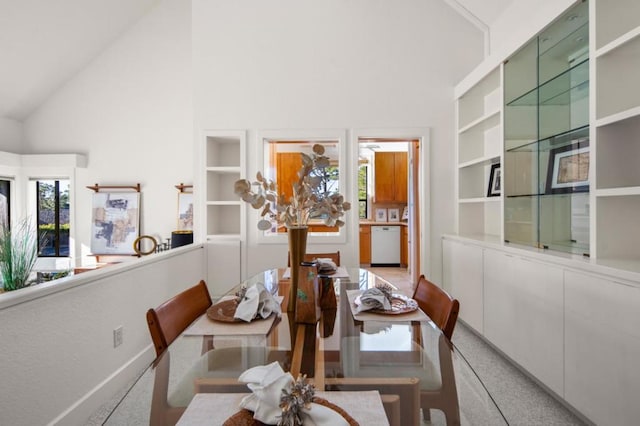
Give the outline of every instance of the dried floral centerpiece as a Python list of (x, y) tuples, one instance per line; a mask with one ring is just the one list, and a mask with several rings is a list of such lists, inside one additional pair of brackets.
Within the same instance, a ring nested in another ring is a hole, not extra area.
[(266, 231), (282, 224), (286, 226), (289, 238), (289, 248), (291, 269), (291, 289), (288, 307), (288, 311), (293, 311), (298, 293), (298, 267), (305, 254), (308, 225), (311, 219), (321, 220), (325, 225), (333, 227), (342, 227), (345, 223), (341, 219), (345, 212), (351, 209), (351, 204), (338, 192), (327, 189), (328, 174), (326, 169), (330, 167), (330, 159), (325, 154), (325, 147), (320, 144), (314, 144), (311, 156), (301, 152), (302, 165), (297, 174), (298, 179), (292, 183), (293, 195), (287, 199), (283, 193), (279, 193), (275, 182), (264, 177), (259, 171), (254, 182), (244, 179), (237, 180), (234, 185), (234, 192), (255, 209), (261, 209), (260, 219), (257, 225), (259, 230)]
[(327, 175), (325, 171), (330, 165), (330, 159), (324, 155), (326, 149), (320, 144), (314, 144), (312, 156), (301, 152), (302, 166), (298, 172), (298, 180), (293, 183), (293, 196), (287, 199), (285, 195), (278, 192), (275, 182), (265, 178), (261, 172), (257, 173), (255, 183), (245, 179), (236, 180), (234, 187), (234, 192), (255, 209), (262, 209), (261, 218), (257, 225), (259, 230), (270, 230), (274, 222), (285, 225), (289, 228), (307, 226), (310, 219), (318, 218), (322, 220), (325, 225), (342, 227), (345, 223), (339, 218), (352, 207), (340, 193), (326, 190)]

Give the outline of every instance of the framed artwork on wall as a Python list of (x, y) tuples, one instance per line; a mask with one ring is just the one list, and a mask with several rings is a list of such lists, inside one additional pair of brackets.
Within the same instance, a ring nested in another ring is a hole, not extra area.
[(375, 211), (375, 218), (376, 222), (387, 222), (387, 209), (383, 208), (376, 208)]
[(545, 193), (549, 194), (560, 193), (589, 192), (589, 169), (590, 165), (589, 144), (588, 138), (584, 138), (574, 141), (569, 145), (553, 149), (549, 153), (549, 158)]
[(134, 243), (139, 235), (139, 215), (140, 193), (97, 192), (93, 194), (92, 209), (91, 250), (93, 254), (120, 254), (124, 255), (135, 254)]
[(491, 165), (488, 181), (487, 197), (493, 197), (500, 196), (501, 192), (501, 167), (500, 163), (496, 163)]
[(391, 208), (389, 209), (388, 210), (388, 221), (391, 222), (397, 222), (400, 220), (399, 215), (399, 209), (397, 208)]

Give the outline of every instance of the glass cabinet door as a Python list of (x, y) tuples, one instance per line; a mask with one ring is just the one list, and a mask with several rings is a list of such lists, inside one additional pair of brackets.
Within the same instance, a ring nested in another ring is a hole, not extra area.
[(566, 13), (504, 63), (505, 102), (504, 108), (505, 216), (505, 241), (562, 251), (585, 254), (589, 251), (589, 80), (588, 33), (588, 3), (583, 2)]

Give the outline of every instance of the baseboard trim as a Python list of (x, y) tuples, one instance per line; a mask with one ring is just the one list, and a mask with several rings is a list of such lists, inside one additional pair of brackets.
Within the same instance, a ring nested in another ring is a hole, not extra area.
[(150, 344), (101, 382), (83, 396), (49, 423), (47, 425), (84, 425), (90, 417), (108, 401), (112, 399), (115, 394), (123, 389), (143, 371), (153, 360), (155, 356), (154, 346)]

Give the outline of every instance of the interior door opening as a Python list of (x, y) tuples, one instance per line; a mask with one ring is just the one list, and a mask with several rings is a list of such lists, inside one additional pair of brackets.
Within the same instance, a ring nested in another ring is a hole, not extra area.
[(421, 192), (419, 175), (420, 165), (420, 139), (385, 137), (358, 137), (358, 203), (360, 222), (360, 262), (363, 267), (375, 265), (378, 259), (373, 259), (380, 250), (372, 250), (375, 232), (379, 226), (398, 226), (400, 233), (390, 233), (395, 239), (397, 234), (401, 240), (398, 245), (400, 252), (399, 256), (394, 257), (389, 253), (389, 259), (400, 258), (400, 268), (407, 268), (410, 282), (416, 284), (420, 269), (420, 197)]

